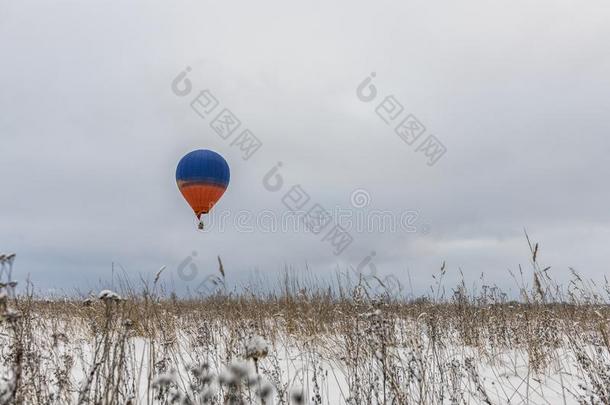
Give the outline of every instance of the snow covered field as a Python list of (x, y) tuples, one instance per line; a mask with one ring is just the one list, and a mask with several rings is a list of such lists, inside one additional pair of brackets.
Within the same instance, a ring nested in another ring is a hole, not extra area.
[(73, 403), (128, 404), (176, 403), (332, 404), (607, 404), (610, 397), (610, 360), (607, 331), (610, 310), (603, 304), (500, 303), (491, 301), (455, 299), (442, 303), (423, 300), (411, 303), (365, 298), (353, 292), (349, 297), (337, 298), (318, 293), (263, 298), (218, 296), (202, 300), (163, 299), (149, 295), (124, 299), (110, 292), (102, 292), (96, 298), (84, 300), (43, 301), (3, 298), (4, 320), (0, 326), (0, 403), (64, 404)]

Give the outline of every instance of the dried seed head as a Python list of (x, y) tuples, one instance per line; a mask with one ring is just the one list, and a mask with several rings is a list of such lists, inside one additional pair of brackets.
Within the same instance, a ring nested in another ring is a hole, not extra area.
[(297, 405), (301, 405), (305, 404), (305, 399), (304, 392), (302, 387), (296, 387), (298, 388), (293, 388), (291, 392), (291, 400)]
[(219, 383), (222, 385), (230, 385), (235, 384), (236, 380), (234, 375), (233, 374), (233, 373), (226, 371), (224, 371), (220, 373), (219, 378)]
[(261, 359), (267, 356), (269, 350), (267, 341), (263, 337), (256, 335), (251, 338), (246, 345), (246, 358), (256, 360)]
[(110, 290), (103, 290), (99, 293), (98, 297), (100, 300), (107, 301), (118, 301), (122, 300), (122, 297), (118, 294)]
[(268, 402), (271, 401), (271, 398), (273, 394), (273, 387), (270, 383), (266, 381), (261, 381), (260, 384), (259, 388), (257, 389), (256, 393), (264, 402)]
[(175, 384), (176, 381), (175, 372), (171, 371), (173, 372), (168, 373), (164, 373), (159, 375), (154, 378), (153, 383), (153, 387), (157, 388), (161, 388), (170, 386), (171, 384)]
[(237, 361), (233, 361), (229, 367), (229, 370), (234, 377), (238, 379), (242, 379), (247, 377), (248, 375), (248, 367), (246, 363), (245, 362)]

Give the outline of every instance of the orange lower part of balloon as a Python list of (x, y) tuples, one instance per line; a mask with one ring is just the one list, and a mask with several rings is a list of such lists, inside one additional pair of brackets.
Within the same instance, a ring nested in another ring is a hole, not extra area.
[(197, 216), (197, 218), (200, 218), (202, 214), (207, 214), (227, 189), (220, 186), (204, 184), (188, 184), (180, 187), (180, 191)]

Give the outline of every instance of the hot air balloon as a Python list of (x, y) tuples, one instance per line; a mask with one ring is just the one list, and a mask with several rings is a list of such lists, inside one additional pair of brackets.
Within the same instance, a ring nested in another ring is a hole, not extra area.
[(230, 172), (228, 164), (222, 156), (215, 152), (210, 150), (195, 150), (185, 155), (178, 164), (176, 172), (176, 179), (178, 187), (183, 196), (192, 209), (199, 220), (199, 229), (203, 229), (203, 221), (201, 216), (208, 213), (224, 193), (229, 183), (230, 177)]

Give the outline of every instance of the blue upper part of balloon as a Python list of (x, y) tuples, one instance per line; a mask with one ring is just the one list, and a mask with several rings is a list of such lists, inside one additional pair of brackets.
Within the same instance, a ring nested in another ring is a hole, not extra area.
[(226, 188), (230, 179), (230, 172), (229, 167), (226, 161), (222, 156), (215, 152), (210, 150), (196, 150), (189, 153), (182, 158), (178, 164), (176, 172), (176, 179), (179, 184), (208, 184), (220, 186)]

